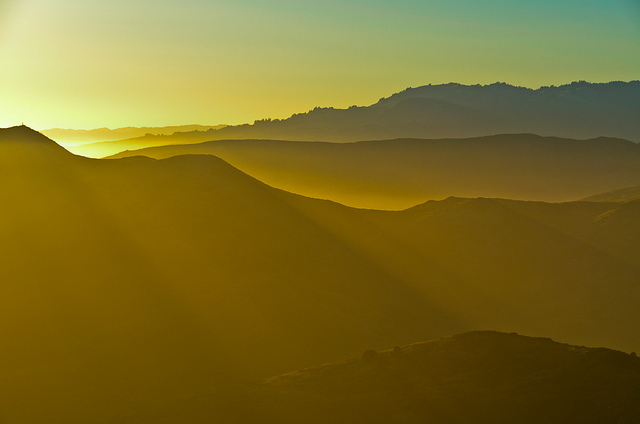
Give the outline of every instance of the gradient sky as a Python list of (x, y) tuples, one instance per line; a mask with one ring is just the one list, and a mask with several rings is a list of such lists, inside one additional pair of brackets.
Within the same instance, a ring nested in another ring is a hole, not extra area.
[(558, 85), (581, 79), (593, 82), (640, 80), (640, 0), (322, 0), (155, 0), (0, 0), (0, 127), (24, 123), (37, 129), (175, 125), (192, 123), (213, 124), (238, 124), (268, 117), (281, 118), (319, 106), (347, 107), (354, 104), (367, 105), (410, 86), (451, 82), (485, 84), (499, 81), (536, 88), (542, 85)]

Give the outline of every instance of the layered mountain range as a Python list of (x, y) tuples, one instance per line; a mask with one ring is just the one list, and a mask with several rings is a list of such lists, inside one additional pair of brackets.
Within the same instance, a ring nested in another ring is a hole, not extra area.
[(318, 107), (306, 113), (297, 113), (286, 119), (262, 119), (250, 124), (231, 126), (205, 131), (180, 132), (173, 135), (146, 136), (125, 141), (108, 142), (73, 149), (75, 153), (96, 157), (111, 155), (127, 149), (134, 149), (156, 145), (179, 144), (230, 139), (273, 139), (278, 140), (347, 142), (404, 138), (459, 138), (511, 133), (527, 133), (576, 139), (590, 139), (604, 136), (640, 142), (640, 124), (637, 117), (640, 112), (640, 81), (599, 83), (579, 81), (570, 84), (533, 89), (498, 83), (487, 85), (464, 85), (455, 83), (408, 88), (368, 106), (354, 106), (344, 109)]
[[(361, 355), (367, 349), (379, 350), (482, 328), (549, 336), (574, 344), (609, 347), (629, 352), (640, 350), (636, 334), (640, 322), (638, 274), (640, 259), (639, 201), (617, 198), (561, 203), (454, 197), (425, 203), (400, 211), (364, 210), (294, 194), (266, 185), (213, 155), (181, 155), (158, 160), (139, 156), (104, 161), (75, 156), (44, 136), (24, 126), (0, 130), (0, 255), (3, 259), (0, 334), (5, 346), (0, 352), (0, 417), (7, 423), (140, 422), (210, 422), (217, 416), (235, 416), (234, 396), (258, 396), (250, 410), (263, 411), (261, 404), (287, 411), (298, 390), (288, 376), (273, 381), (263, 388), (246, 389), (245, 381)], [(451, 382), (464, 377), (453, 370), (410, 390), (409, 404), (427, 395), (429, 405), (455, 388)], [(544, 392), (547, 383), (531, 375), (509, 378), (485, 394), (500, 405), (501, 387), (517, 384), (516, 396)], [(633, 376), (620, 402), (606, 403), (620, 413), (601, 417), (635, 417)], [(321, 371), (300, 396), (306, 414), (325, 405), (313, 393), (324, 378)], [(401, 381), (405, 378), (365, 372), (358, 387), (371, 386), (367, 381)], [(388, 413), (402, 422), (418, 422), (426, 411), (414, 406), (404, 418)], [(340, 367), (326, 369), (349, 379), (361, 371)], [(472, 388), (453, 398), (467, 403), (479, 389)], [(515, 417), (518, 404), (510, 402), (502, 422)], [(577, 356), (567, 375), (587, 368)], [(279, 394), (279, 385), (294, 396), (263, 401)], [(463, 417), (484, 406), (475, 401)], [(612, 375), (606, 357), (601, 373)], [(583, 399), (598, 399), (600, 387)], [(637, 365), (620, 352), (621, 363)], [(447, 417), (446, 405), (433, 416)], [(338, 392), (328, 405), (342, 402)], [(387, 396), (384, 388), (371, 399)], [(624, 150), (628, 143), (613, 141)]]
[(54, 128), (41, 131), (41, 133), (50, 138), (69, 146), (81, 145), (90, 143), (109, 142), (133, 138), (137, 138), (147, 136), (170, 135), (177, 133), (183, 133), (196, 131), (201, 132), (224, 127), (226, 125), (218, 125), (210, 126), (193, 124), (189, 125), (158, 127), (126, 127), (114, 129), (104, 128), (85, 130)]
[(345, 143), (314, 143), (266, 140), (227, 140), (175, 146), (161, 146), (115, 154), (113, 158), (141, 155), (158, 159), (187, 154), (209, 154), (218, 156), (241, 170), (270, 185), (307, 196), (334, 200), (350, 206), (380, 209), (403, 209), (425, 201), (453, 196), (464, 197), (491, 197), (558, 202), (575, 200), (610, 191), (640, 185), (640, 145), (628, 141), (603, 137), (589, 140), (578, 140), (523, 134), (500, 135), (462, 139), (402, 139)]

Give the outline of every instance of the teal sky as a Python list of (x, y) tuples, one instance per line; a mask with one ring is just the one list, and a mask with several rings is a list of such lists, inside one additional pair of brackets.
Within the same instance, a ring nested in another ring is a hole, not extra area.
[(115, 0), (0, 0), (0, 127), (24, 123), (38, 129), (55, 127), (76, 128), (242, 123), (268, 117), (281, 118), (319, 106), (344, 107), (369, 104), (407, 87), (452, 82), (485, 84), (499, 81), (536, 88), (542, 85), (558, 85), (577, 80), (596, 82), (640, 79), (640, 0), (540, 0), (536, 1), (510, 0), (385, 1), (381, 0), (315, 1), (271, 0), (159, 0), (155, 1)]

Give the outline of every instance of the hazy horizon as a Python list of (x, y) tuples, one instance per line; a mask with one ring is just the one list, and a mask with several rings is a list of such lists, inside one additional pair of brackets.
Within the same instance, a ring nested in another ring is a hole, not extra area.
[[(286, 119), (301, 113), (306, 113), (312, 109), (295, 111), (291, 114), (281, 118), (266, 116), (232, 124), (220, 123), (216, 123), (209, 125), (202, 122), (188, 122), (173, 125), (165, 124), (155, 126), (147, 125), (130, 125), (115, 127), (104, 126), (88, 128), (55, 127), (45, 128), (37, 128), (22, 122), (7, 126), (26, 125), (38, 131), (52, 131), (59, 130), (83, 132), (87, 132), (104, 130), (109, 131), (151, 129), (167, 129), (171, 128), (180, 131), (186, 131), (179, 128), (182, 127), (209, 127), (236, 126), (248, 124), (253, 124), (257, 121), (275, 119)], [(617, 80), (605, 81), (596, 81), (574, 80), (561, 83), (536, 86), (531, 87), (527, 86), (512, 84), (502, 81), (495, 81), (491, 83), (483, 84), (463, 84), (453, 81), (440, 84), (427, 83), (413, 87), (408, 87), (405, 89), (412, 89), (430, 86), (435, 86), (458, 85), (469, 87), (478, 85), (483, 86), (489, 86), (495, 84), (505, 84), (512, 87), (529, 89), (534, 91), (550, 87), (558, 87), (567, 86), (573, 83), (603, 84), (621, 82), (628, 83), (640, 81), (640, 79), (624, 81)], [(325, 108), (344, 110), (349, 107), (336, 107), (328, 104)], [(400, 93), (401, 91), (390, 93), (385, 93), (380, 99)], [(154, 132), (151, 134), (170, 135), (173, 133), (164, 131), (166, 132)], [(365, 107), (370, 106), (376, 102), (371, 104), (353, 105), (351, 106)], [(119, 137), (108, 140), (118, 140), (123, 138)], [(68, 143), (62, 145), (73, 145)]]

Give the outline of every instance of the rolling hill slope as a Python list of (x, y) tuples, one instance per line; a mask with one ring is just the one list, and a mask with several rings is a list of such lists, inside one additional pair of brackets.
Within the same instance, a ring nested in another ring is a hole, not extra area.
[(602, 138), (587, 140), (575, 140), (526, 134), (513, 134), (463, 139), (424, 140), (404, 139), (339, 144), (335, 143), (310, 143), (264, 140), (236, 140), (214, 141), (184, 146), (166, 146), (121, 153), (112, 157), (143, 155), (159, 159), (182, 154), (213, 154), (269, 185), (312, 197), (330, 199), (351, 206), (384, 209), (403, 209), (430, 199), (443, 199), (449, 196), (468, 197), (496, 197), (527, 200), (560, 201), (578, 200), (591, 194), (640, 184), (640, 145), (625, 140)]
[(208, 402), (198, 403), (240, 380), (266, 376), (360, 354), (365, 349), (404, 344), (479, 328), (550, 335), (576, 344), (605, 345), (629, 351), (640, 349), (635, 335), (640, 324), (638, 272), (638, 239), (628, 238), (640, 212), (633, 204), (577, 202), (562, 204), (451, 198), (398, 212), (354, 209), (273, 189), (212, 155), (186, 155), (159, 160), (137, 157), (101, 161), (72, 155), (44, 136), (25, 127), (0, 130), (0, 255), (2, 266), (2, 295), (0, 299), (0, 336), (5, 344), (0, 353), (0, 410), (5, 423), (140, 422), (180, 422), (173, 413), (188, 410), (189, 422), (210, 422), (216, 413)]
[[(5, 422), (63, 422), (112, 421), (120, 415), (131, 416), (194, 393), (206, 392), (228, 378), (267, 375), (359, 351), (363, 345), (457, 329), (455, 318), (413, 291), (328, 229), (310, 219), (298, 207), (311, 201), (273, 189), (249, 177), (219, 159), (211, 156), (186, 156), (160, 161), (145, 159), (102, 161), (73, 156), (52, 142), (27, 128), (2, 130), (0, 146), (2, 160), (0, 250), (3, 278), (1, 334), (8, 347), (2, 350), (2, 408)], [(341, 206), (311, 200), (315, 212), (346, 210)]]

